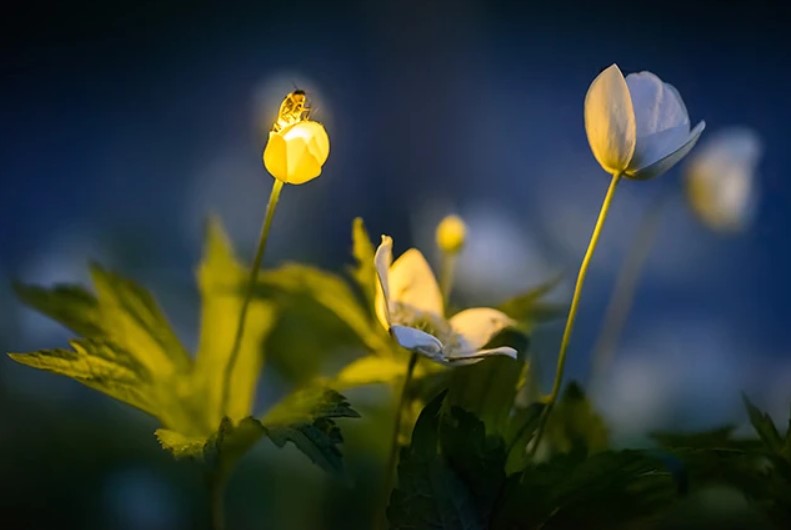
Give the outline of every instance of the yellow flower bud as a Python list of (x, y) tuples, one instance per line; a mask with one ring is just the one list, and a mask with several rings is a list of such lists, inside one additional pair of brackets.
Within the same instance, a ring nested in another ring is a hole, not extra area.
[(329, 139), (325, 129), (320, 123), (308, 120), (304, 120), (289, 125), (276, 132), (270, 132), (268, 141), (263, 154), (263, 162), (268, 172), (276, 179), (289, 184), (302, 184), (319, 176), (323, 165), (329, 156)]
[(448, 215), (439, 224), (436, 231), (436, 240), (437, 244), (442, 251), (451, 254), (455, 254), (459, 252), (465, 243), (466, 231), (466, 226), (460, 217), (455, 215)]

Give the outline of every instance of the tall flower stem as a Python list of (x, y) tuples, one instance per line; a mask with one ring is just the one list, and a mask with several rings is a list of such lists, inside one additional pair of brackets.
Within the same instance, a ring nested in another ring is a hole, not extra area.
[(412, 378), (419, 354), (412, 352), (410, 356), (399, 401), (396, 410), (388, 460), (386, 465), (383, 498), (380, 523), (382, 528), (386, 528), (386, 509), (388, 502), (388, 498), (394, 482), (398, 458), (399, 440), (401, 429), (401, 424), (404, 410), (409, 400), (409, 389)]
[(616, 283), (606, 310), (603, 325), (592, 354), (593, 370), (592, 376), (594, 380), (603, 373), (612, 361), (617, 343), (624, 327), (633, 304), (635, 291), (644, 266), (655, 241), (658, 230), (661, 224), (662, 214), (671, 194), (660, 194), (643, 216), (623, 264), (617, 276)]
[(442, 251), (441, 253), (440, 272), (439, 279), (440, 289), (446, 310), (448, 306), (454, 278), (457, 257), (457, 253), (453, 253)]
[(581, 296), (582, 289), (585, 281), (590, 263), (594, 253), (610, 208), (616, 187), (622, 177), (622, 173), (615, 173), (612, 178), (603, 202), (586, 251), (579, 270), (571, 303), (559, 350), (556, 371), (552, 388), (544, 408), (535, 437), (532, 442), (531, 454), (535, 454), (553, 407), (558, 397), (561, 388), (566, 359), (567, 350), (572, 333)]
[(224, 507), (224, 493), (227, 480), (227, 473), (222, 469), (215, 469), (207, 475), (209, 497), (210, 525), (211, 530), (225, 530)]
[(258, 245), (251, 269), (243, 303), (241, 308), (233, 344), (224, 372), (221, 404), (220, 415), (226, 415), (230, 391), (232, 374), (239, 352), (244, 333), (248, 311), (258, 274), (264, 255), (273, 218), (283, 185), (281, 180), (275, 179), (273, 184), (260, 234)]

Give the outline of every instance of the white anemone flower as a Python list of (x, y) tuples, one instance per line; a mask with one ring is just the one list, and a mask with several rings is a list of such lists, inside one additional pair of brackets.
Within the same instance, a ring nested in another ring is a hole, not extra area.
[(729, 232), (737, 232), (745, 228), (751, 219), (756, 201), (755, 174), (762, 151), (761, 141), (756, 133), (746, 128), (734, 127), (719, 131), (704, 145), (698, 149), (685, 168), (685, 186), (689, 203), (696, 215), (708, 226), (716, 231)]
[(665, 83), (651, 72), (634, 73), (624, 77), (617, 65), (613, 64), (600, 73), (592, 83), (585, 98), (585, 127), (591, 149), (596, 159), (605, 170), (612, 174), (622, 174), (629, 178), (643, 180), (655, 177), (667, 171), (687, 154), (696, 143), (705, 126), (705, 122), (701, 121), (691, 130), (687, 110), (679, 93), (672, 85)]
[(445, 319), (443, 299), (437, 280), (423, 255), (417, 249), (411, 248), (393, 262), (391, 237), (384, 235), (375, 255), (375, 265), (379, 281), (376, 294), (375, 307), (378, 319), (400, 345), (406, 349), (424, 355), (437, 362), (446, 365), (460, 365), (471, 364), (493, 355), (504, 355), (516, 359), (517, 351), (510, 347), (482, 349), (496, 334), (515, 323), (507, 315), (493, 308), (474, 308), (463, 310), (449, 319)]

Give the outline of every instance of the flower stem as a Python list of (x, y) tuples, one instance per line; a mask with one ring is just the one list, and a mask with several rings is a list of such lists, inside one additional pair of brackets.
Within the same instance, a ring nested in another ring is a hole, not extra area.
[(540, 440), (546, 427), (547, 421), (560, 392), (566, 360), (566, 354), (575, 321), (582, 290), (590, 262), (595, 251), (605, 221), (610, 208), (616, 187), (622, 177), (622, 173), (614, 173), (603, 202), (586, 251), (579, 270), (573, 295), (558, 355), (557, 366), (552, 389), (541, 417), (530, 452), (534, 455), (539, 445)]
[(602, 330), (597, 341), (592, 354), (593, 369), (593, 380), (603, 373), (612, 361), (617, 343), (631, 309), (637, 284), (657, 234), (664, 209), (671, 194), (660, 194), (649, 209), (643, 216), (618, 276), (605, 315)]
[(247, 314), (252, 297), (257, 277), (265, 251), (273, 218), (283, 185), (282, 181), (275, 179), (270, 195), (260, 235), (257, 249), (250, 272), (244, 300), (242, 305), (232, 348), (224, 372), (220, 413), (222, 417), (226, 415), (230, 391), (232, 374), (240, 349), (245, 327)]
[(445, 308), (447, 309), (454, 278), (457, 254), (443, 251), (441, 252), (440, 275), (440, 289), (444, 302)]
[(418, 354), (412, 351), (408, 364), (403, 385), (400, 399), (397, 405), (388, 460), (386, 465), (383, 498), (381, 514), (381, 528), (386, 528), (386, 509), (388, 504), (389, 496), (395, 477), (398, 458), (399, 440), (399, 436), (401, 432), (401, 423), (404, 409), (409, 401), (409, 388), (418, 358)]
[(226, 473), (219, 469), (210, 473), (207, 478), (209, 495), (210, 523), (211, 530), (225, 530), (224, 505), (224, 496), (227, 479)]

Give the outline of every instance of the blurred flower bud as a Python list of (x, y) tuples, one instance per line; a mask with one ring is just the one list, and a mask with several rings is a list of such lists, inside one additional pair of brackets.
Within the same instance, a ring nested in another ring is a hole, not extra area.
[(596, 159), (604, 170), (612, 174), (622, 173), (629, 178), (643, 180), (657, 176), (667, 171), (691, 150), (705, 127), (703, 120), (691, 131), (687, 111), (678, 91), (671, 85), (663, 82), (655, 75), (649, 72), (634, 73), (624, 77), (617, 65), (613, 64), (599, 74), (592, 83), (585, 98), (585, 127), (591, 149)]
[(745, 228), (749, 223), (755, 200), (755, 172), (762, 150), (761, 142), (756, 133), (746, 128), (732, 128), (719, 131), (696, 154), (685, 168), (685, 187), (689, 203), (696, 215), (708, 226), (716, 231), (735, 232)]
[(460, 217), (455, 215), (449, 215), (442, 219), (436, 230), (436, 241), (439, 248), (444, 252), (450, 254), (456, 254), (461, 250), (464, 245), (466, 236), (466, 226)]
[(289, 125), (276, 132), (271, 131), (263, 155), (264, 166), (274, 178), (288, 184), (302, 184), (319, 176), (323, 165), (329, 156), (329, 139), (325, 129), (320, 123), (308, 120), (304, 120)]

